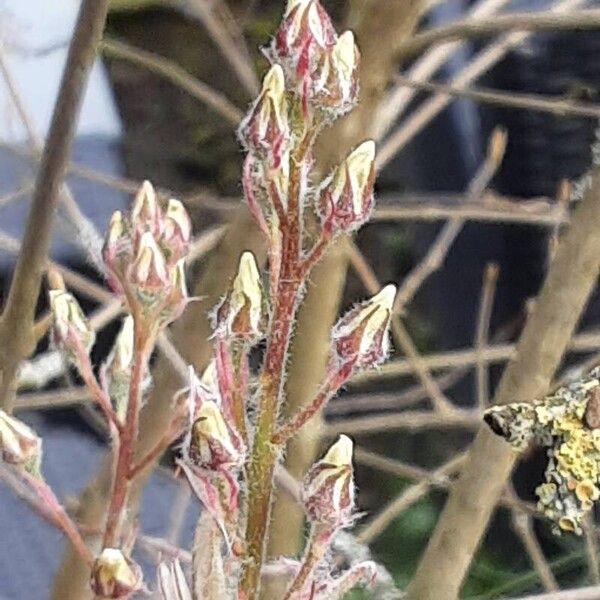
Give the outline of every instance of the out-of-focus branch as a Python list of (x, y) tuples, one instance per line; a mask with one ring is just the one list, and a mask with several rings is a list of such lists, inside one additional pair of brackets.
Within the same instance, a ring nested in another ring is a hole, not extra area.
[[(594, 171), (590, 178), (589, 188), (574, 215), (570, 226), (558, 248), (542, 289), (528, 320), (518, 345), (516, 360), (508, 366), (497, 389), (494, 402), (499, 403), (536, 398), (546, 392), (581, 314), (596, 283), (600, 266), (600, 239), (597, 234), (600, 223), (600, 172)], [(512, 468), (515, 457), (509, 445), (489, 431), (488, 427), (482, 427), (473, 443), (460, 477), (450, 496), (408, 591), (408, 598), (412, 600), (430, 598), (453, 600), (457, 597), (461, 584), (493, 510)]]
[(35, 341), (32, 336), (35, 306), (37, 302), (54, 220), (81, 105), (98, 43), (101, 37), (107, 12), (108, 0), (85, 0), (81, 6), (70, 47), (41, 163), (37, 176), (21, 250), (0, 324), (0, 405), (6, 410), (12, 408), (15, 378), (19, 362), (33, 351)]
[(539, 94), (526, 94), (515, 92), (506, 92), (481, 88), (473, 88), (461, 87), (431, 82), (415, 81), (399, 74), (396, 79), (398, 85), (408, 87), (413, 89), (465, 98), (472, 100), (479, 103), (546, 113), (562, 117), (583, 117), (600, 118), (600, 106), (580, 102), (564, 96), (547, 96)]
[(232, 104), (228, 98), (208, 85), (194, 77), (177, 64), (170, 60), (156, 54), (130, 45), (121, 41), (110, 39), (104, 39), (100, 45), (100, 50), (104, 55), (114, 58), (127, 61), (150, 71), (171, 82), (180, 89), (185, 91), (219, 114), (231, 123), (234, 127), (238, 125), (243, 115), (242, 111)]
[(533, 32), (563, 30), (568, 29), (578, 30), (597, 29), (600, 25), (600, 9), (587, 9), (564, 14), (554, 14), (543, 11), (534, 13), (527, 12), (499, 15), (485, 19), (468, 19), (421, 32), (404, 42), (400, 47), (399, 52), (402, 58), (407, 58), (418, 54), (428, 47), (453, 41), (470, 39), (512, 31), (526, 31)]

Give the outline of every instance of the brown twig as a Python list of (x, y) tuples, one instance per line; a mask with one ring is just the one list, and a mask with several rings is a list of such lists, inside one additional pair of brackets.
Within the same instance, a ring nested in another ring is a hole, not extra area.
[(600, 584), (600, 575), (598, 535), (592, 515), (588, 513), (585, 518), (583, 523), (584, 539), (588, 572), (591, 582), (595, 584)]
[(551, 31), (569, 29), (578, 30), (597, 29), (600, 25), (600, 10), (594, 9), (587, 9), (565, 14), (553, 14), (547, 11), (514, 13), (502, 15), (497, 15), (492, 18), (467, 19), (421, 32), (406, 41), (400, 46), (399, 53), (404, 58), (413, 56), (432, 46), (458, 40), (465, 40), (512, 31), (527, 31), (532, 32)]
[(489, 263), (485, 268), (480, 299), (474, 347), (479, 356), (476, 365), (477, 395), (477, 403), (481, 411), (488, 405), (490, 395), (489, 390), (489, 376), (486, 362), (481, 355), (482, 350), (487, 346), (490, 323), (494, 300), (498, 275), (498, 266), (493, 263)]
[(243, 116), (243, 112), (221, 93), (194, 77), (176, 63), (166, 58), (115, 39), (105, 38), (101, 43), (99, 48), (102, 53), (110, 57), (126, 61), (148, 70), (162, 77), (215, 111), (236, 127)]
[(68, 161), (72, 141), (75, 134), (78, 115), (97, 46), (103, 30), (109, 0), (85, 0), (82, 4), (71, 43), (45, 148), (38, 173), (20, 253), (0, 326), (0, 406), (8, 410), (12, 408), (16, 372), (20, 361), (31, 353), (34, 340), (31, 339), (35, 307), (38, 298), (53, 222)]
[[(542, 289), (527, 322), (518, 345), (518, 357), (505, 371), (494, 398), (495, 403), (504, 403), (519, 399), (536, 398), (545, 392), (562, 357), (581, 313), (596, 283), (600, 266), (600, 241), (596, 233), (600, 225), (600, 173), (593, 172), (586, 192), (572, 219), (571, 225), (563, 237)], [(481, 428), (469, 452), (469, 458), (456, 485), (451, 494), (413, 580), (408, 589), (408, 599), (432, 597), (443, 599), (456, 598), (461, 584), (477, 545), (513, 465), (514, 454), (506, 443), (485, 428)]]
[(592, 104), (579, 102), (564, 96), (546, 96), (538, 94), (526, 94), (515, 92), (506, 92), (481, 88), (467, 88), (431, 82), (413, 81), (400, 74), (397, 78), (397, 84), (424, 91), (465, 98), (481, 103), (546, 113), (561, 117), (581, 117), (600, 118), (600, 107)]
[[(380, 170), (442, 110), (449, 104), (452, 98), (446, 95), (438, 94), (425, 102), (417, 109), (402, 123), (396, 128), (379, 148), (377, 165)], [(506, 53), (526, 40), (531, 34), (527, 32), (515, 32), (505, 34), (482, 50), (451, 80), (451, 85), (458, 87), (466, 87), (483, 74), (504, 57)], [(583, 4), (585, 0), (561, 0), (554, 5), (551, 11), (556, 12), (562, 12), (574, 9)]]

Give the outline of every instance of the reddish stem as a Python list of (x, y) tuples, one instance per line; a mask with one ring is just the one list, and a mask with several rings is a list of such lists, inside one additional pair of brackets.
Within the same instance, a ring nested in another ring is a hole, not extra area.
[(152, 336), (147, 332), (151, 329), (133, 312), (134, 322), (134, 353), (125, 422), (120, 436), (111, 497), (107, 517), (104, 539), (103, 543), (104, 547), (112, 547), (117, 543), (121, 527), (123, 514), (126, 507), (131, 482), (130, 475), (132, 469), (134, 456), (134, 448), (138, 430), (139, 411), (141, 406), (141, 385), (144, 371), (147, 361), (148, 349), (152, 347)]
[(76, 551), (85, 563), (91, 567), (94, 561), (93, 555), (85, 543), (79, 531), (62, 506), (49, 486), (41, 479), (24, 471), (23, 475), (27, 482), (35, 491), (43, 503), (46, 510), (45, 515), (55, 526), (61, 530), (69, 540)]
[(340, 388), (348, 379), (352, 372), (352, 365), (347, 364), (331, 375), (330, 375), (320, 390), (310, 403), (303, 407), (283, 425), (277, 431), (272, 438), (272, 443), (276, 445), (283, 445), (300, 430), (329, 400), (334, 395), (338, 392)]

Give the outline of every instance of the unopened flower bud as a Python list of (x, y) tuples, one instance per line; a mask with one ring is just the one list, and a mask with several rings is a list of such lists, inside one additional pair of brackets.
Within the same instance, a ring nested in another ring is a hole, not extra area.
[(375, 175), (374, 165), (375, 153), (375, 143), (369, 140), (357, 147), (346, 159), (322, 184), (319, 199), (319, 210), (324, 224), (328, 224), (336, 230), (347, 231), (355, 230), (365, 223), (369, 218), (374, 205), (373, 187)]
[(346, 31), (340, 36), (331, 50), (324, 54), (322, 56), (309, 90), (311, 101), (314, 105), (334, 117), (338, 117), (346, 113), (354, 107), (358, 100), (359, 87), (358, 82), (358, 70), (360, 55), (352, 31)]
[(274, 64), (264, 78), (261, 92), (246, 118), (242, 121), (239, 131), (240, 140), (249, 149), (259, 153), (268, 153), (271, 157), (274, 168), (278, 167), (289, 136), (288, 109), (286, 95), (284, 74), (280, 65)]
[(217, 319), (218, 323), (224, 322), (229, 334), (252, 342), (257, 341), (264, 333), (263, 312), (263, 297), (259, 271), (254, 257), (251, 252), (245, 252), (241, 255), (238, 271), (230, 292), (218, 310)]
[(186, 255), (188, 249), (192, 231), (192, 224), (188, 212), (180, 201), (170, 198), (163, 222), (163, 231), (161, 239), (161, 246), (169, 258), (169, 262), (173, 264)]
[(165, 307), (162, 312), (161, 317), (163, 323), (170, 323), (178, 319), (183, 313), (189, 301), (185, 271), (185, 259), (183, 258), (178, 261), (176, 265), (170, 269), (169, 293), (165, 301)]
[(323, 458), (313, 465), (304, 479), (302, 486), (302, 500), (309, 519), (314, 522), (341, 525), (346, 524), (350, 519), (354, 510), (354, 489), (352, 460), (353, 446), (352, 439), (342, 434), (338, 440), (332, 445)]
[(120, 549), (114, 548), (104, 548), (93, 564), (91, 578), (92, 591), (101, 599), (124, 599), (129, 598), (142, 587), (142, 578), (141, 569), (130, 559), (126, 557)]
[(109, 390), (111, 398), (115, 401), (118, 415), (123, 421), (125, 411), (134, 353), (134, 321), (132, 316), (128, 315), (124, 320), (120, 331), (115, 341), (114, 347), (108, 360), (107, 373), (109, 380)]
[(69, 293), (60, 289), (49, 290), (50, 307), (52, 312), (54, 324), (53, 331), (53, 340), (58, 346), (63, 347), (67, 350), (73, 352), (76, 350), (76, 343), (80, 344), (85, 351), (89, 352), (95, 341), (95, 334), (76, 299)]
[(144, 181), (137, 193), (133, 205), (131, 215), (131, 223), (136, 230), (141, 232), (146, 231), (151, 231), (155, 236), (160, 233), (162, 217), (162, 212), (158, 204), (156, 193), (152, 184), (148, 181)]
[(145, 296), (149, 300), (154, 300), (156, 295), (169, 285), (169, 277), (165, 258), (161, 250), (158, 246), (151, 232), (148, 231), (143, 233), (139, 241), (136, 256), (134, 261), (131, 265), (129, 271), (129, 280), (140, 293), (141, 296)]
[(19, 420), (0, 410), (0, 456), (3, 461), (9, 464), (18, 465), (22, 466), (30, 472), (35, 473), (39, 471), (39, 466), (41, 459), (41, 440), (32, 429)]
[(289, 0), (283, 20), (275, 36), (271, 52), (274, 59), (283, 63), (289, 76), (295, 78), (298, 83), (303, 86), (322, 54), (335, 43), (335, 31), (329, 16), (318, 0)]
[(112, 215), (110, 221), (104, 243), (102, 252), (103, 258), (108, 267), (115, 269), (115, 262), (127, 247), (126, 227), (121, 211), (115, 211)]
[(377, 365), (386, 358), (389, 350), (388, 330), (396, 292), (396, 287), (390, 284), (386, 286), (376, 295), (369, 300), (360, 304), (343, 316), (334, 327), (332, 332), (334, 351), (337, 361), (342, 364), (347, 364), (353, 368), (367, 368)]
[(192, 425), (189, 436), (187, 453), (189, 459), (194, 466), (203, 468), (211, 471), (224, 470), (228, 471), (239, 467), (243, 459), (239, 441), (227, 424), (220, 409), (215, 402), (208, 400), (203, 402), (196, 414), (196, 419)]

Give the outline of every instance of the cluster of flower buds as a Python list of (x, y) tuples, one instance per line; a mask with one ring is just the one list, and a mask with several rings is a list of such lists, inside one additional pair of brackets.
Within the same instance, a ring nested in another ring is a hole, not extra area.
[(345, 32), (338, 39), (330, 18), (318, 0), (289, 0), (284, 18), (276, 34), (268, 54), (273, 62), (279, 62), (283, 67), (286, 75), (295, 85), (305, 101), (334, 118), (347, 112), (356, 104), (358, 97), (358, 66), (360, 57), (351, 32)]
[(334, 327), (332, 332), (334, 364), (338, 367), (344, 366), (348, 368), (349, 373), (355, 370), (368, 368), (379, 365), (387, 356), (389, 351), (389, 336), (388, 331), (397, 287), (391, 284), (386, 286), (376, 295), (370, 299), (356, 306), (340, 319)]
[(215, 323), (217, 330), (227, 338), (232, 339), (239, 339), (254, 344), (263, 337), (265, 330), (265, 308), (261, 280), (254, 256), (251, 252), (245, 252), (241, 255), (237, 274), (227, 295), (217, 309)]
[(114, 599), (125, 600), (131, 597), (142, 588), (142, 573), (140, 567), (129, 558), (125, 556), (121, 550), (116, 548), (104, 548), (93, 564), (91, 576), (91, 588), (95, 595), (102, 600)]
[(191, 234), (191, 220), (181, 201), (170, 199), (165, 211), (161, 208), (152, 185), (145, 181), (136, 195), (130, 218), (126, 218), (118, 211), (113, 214), (103, 249), (103, 256), (109, 283), (117, 292), (122, 293), (131, 301), (135, 301), (159, 319), (162, 324), (169, 323), (180, 316), (188, 301), (185, 279), (185, 257), (188, 251)]
[(352, 460), (353, 446), (351, 439), (344, 435), (340, 435), (339, 440), (332, 445), (323, 458), (313, 465), (305, 477), (302, 486), (302, 500), (309, 519), (315, 523), (332, 525), (339, 528), (350, 522), (354, 511), (354, 489)]
[(374, 206), (374, 197), (373, 188), (375, 176), (374, 162), (375, 156), (375, 143), (370, 140), (363, 143), (350, 153), (347, 157), (320, 186), (317, 208), (321, 218), (323, 227), (335, 232), (348, 232), (356, 230), (369, 220)]
[(0, 410), (0, 457), (5, 463), (20, 466), (24, 468), (29, 472), (33, 474), (38, 474), (41, 460), (41, 449), (42, 441), (31, 428), (26, 425), (21, 421)]
[(70, 293), (60, 289), (54, 289), (49, 291), (50, 306), (53, 318), (52, 340), (56, 346), (65, 350), (69, 356), (75, 359), (81, 349), (88, 354), (95, 342), (95, 334), (76, 299)]

